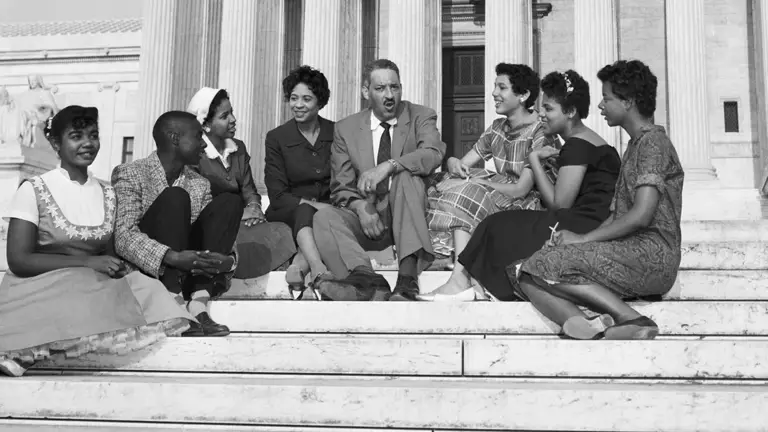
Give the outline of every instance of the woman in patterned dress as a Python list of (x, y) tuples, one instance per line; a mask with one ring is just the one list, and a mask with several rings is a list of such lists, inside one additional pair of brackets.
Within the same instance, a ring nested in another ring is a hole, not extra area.
[(597, 227), (607, 218), (621, 164), (618, 152), (581, 121), (589, 115), (590, 98), (589, 85), (576, 71), (569, 70), (563, 73), (553, 72), (547, 75), (541, 83), (543, 98), (541, 118), (546, 133), (559, 135), (565, 142), (558, 155), (556, 164), (559, 168), (556, 183), (547, 176), (542, 161), (559, 153), (550, 147), (532, 151), (529, 156), (529, 162), (536, 186), (547, 211), (524, 210), (502, 211), (490, 216), (480, 223), (458, 260), (465, 270), (453, 272), (448, 282), (433, 293), (420, 296), (419, 300), (434, 301), (471, 301), (476, 298), (470, 277), (478, 281), (485, 290), (498, 300), (511, 301), (519, 299), (515, 292), (517, 280), (508, 277), (506, 271), (509, 265), (519, 264), (540, 249), (551, 236), (551, 227), (557, 226), (580, 233), (586, 233)]
[[(539, 94), (539, 75), (527, 65), (501, 63), (496, 66), (496, 77), (493, 95), (497, 114), (504, 116), (493, 121), (492, 125), (483, 133), (473, 148), (460, 159), (452, 157), (447, 160), (447, 172), (436, 173), (431, 180), (436, 185), (429, 188), (427, 217), (435, 251), (442, 255), (450, 256), (453, 251), (456, 257), (462, 252), (477, 224), (489, 216), (500, 211), (514, 209), (542, 210), (540, 196), (534, 187), (533, 175), (526, 160), (531, 151), (547, 146), (559, 149), (559, 142), (546, 134), (533, 106)], [(491, 158), (497, 172), (479, 168), (469, 168)], [(455, 266), (461, 270), (461, 264), (456, 262)]]
[(21, 183), (5, 216), (9, 220), (8, 239), (8, 264), (10, 272), (3, 278), (0, 289), (0, 374), (19, 377), (35, 362), (57, 353), (73, 358), (89, 353), (122, 354), (148, 346), (170, 335), (180, 335), (194, 319), (169, 294), (162, 283), (139, 272), (125, 273), (125, 266), (119, 258), (104, 255), (108, 241), (112, 234), (115, 217), (115, 195), (111, 186), (101, 185), (87, 170), (99, 152), (98, 109), (71, 106), (64, 109), (48, 122), (44, 132), (62, 161), (60, 167)]
[[(598, 228), (585, 234), (579, 234), (564, 230), (554, 234), (553, 245), (536, 253), (522, 265), (520, 291), (540, 312), (562, 327), (566, 336), (578, 339), (652, 339), (659, 333), (657, 324), (628, 305), (622, 299), (664, 294), (669, 291), (675, 282), (681, 258), (681, 216), (684, 173), (676, 151), (662, 127), (652, 124), (656, 101), (657, 79), (648, 67), (640, 61), (620, 61), (602, 68), (597, 75), (603, 84), (602, 114), (610, 126), (621, 126), (630, 136), (612, 206), (612, 215)], [(577, 306), (583, 306), (603, 314), (589, 319)], [(516, 269), (508, 268), (508, 272), (514, 273)]]

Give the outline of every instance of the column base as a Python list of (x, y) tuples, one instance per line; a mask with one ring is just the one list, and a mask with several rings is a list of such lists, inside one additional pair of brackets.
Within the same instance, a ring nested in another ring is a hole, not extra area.
[(719, 182), (690, 182), (686, 181), (684, 185), (682, 220), (756, 220), (768, 217), (768, 199), (762, 196), (758, 189), (730, 189), (720, 187)]

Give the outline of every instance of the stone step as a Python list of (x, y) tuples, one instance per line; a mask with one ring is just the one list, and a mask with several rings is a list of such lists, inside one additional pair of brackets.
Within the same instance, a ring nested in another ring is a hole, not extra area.
[[(663, 297), (667, 300), (768, 300), (768, 270), (681, 270), (678, 275), (677, 282), (670, 292)], [(231, 289), (223, 297), (224, 299), (277, 300), (292, 300), (285, 278), (285, 273), (276, 271), (262, 277), (244, 280), (233, 279)], [(448, 271), (424, 271), (420, 277), (420, 284), (423, 292), (429, 292), (446, 282), (450, 275)], [(379, 271), (388, 281), (393, 288), (397, 278), (397, 272), (393, 270)]]
[[(109, 432), (134, 431), (163, 432), (167, 431), (224, 432), (380, 432), (394, 432), (433, 431), (430, 429), (415, 429), (367, 428), (363, 429), (357, 428), (313, 427), (267, 426), (242, 426), (203, 424), (163, 423), (151, 423), (104, 421), (32, 420), (0, 420), (0, 431), (7, 432), (47, 431), (64, 432)], [(439, 432), (452, 432), (442, 430)]]
[[(229, 301), (223, 300), (211, 303), (211, 313), (214, 319), (229, 326), (233, 331), (271, 333), (377, 333), (396, 334), (400, 333), (421, 334), (553, 334), (559, 330), (557, 326), (542, 316), (529, 303), (519, 302), (430, 303), (416, 302), (328, 302), (306, 301), (289, 302), (281, 301)], [(661, 335), (768, 335), (768, 302), (713, 301), (709, 302), (686, 301), (671, 302), (633, 303), (639, 311), (655, 320), (660, 327)]]
[(555, 430), (632, 431), (670, 430), (680, 431), (765, 430), (764, 410), (768, 403), (768, 392), (763, 385), (683, 383), (618, 383), (559, 380), (529, 382), (505, 379), (486, 380), (391, 378), (346, 378), (268, 377), (212, 375), (168, 376), (157, 375), (99, 376), (54, 376), (4, 380), (0, 398), (3, 415), (12, 418), (50, 418), (80, 420), (107, 420), (159, 422), (219, 423), (235, 425), (323, 426), (336, 427), (487, 430)]
[(214, 372), (260, 374), (323, 374), (410, 376), (496, 376), (548, 378), (552, 377), (718, 379), (768, 379), (768, 339), (697, 340), (617, 341), (577, 341), (554, 339), (421, 339), (349, 337), (313, 338), (250, 337), (243, 338), (172, 338), (143, 351), (124, 356), (90, 355), (73, 359), (57, 359), (38, 364), (34, 370), (164, 371), (169, 372)]
[(682, 221), (681, 226), (682, 240), (687, 243), (698, 242), (768, 242), (768, 219), (758, 219), (756, 220), (720, 220)]

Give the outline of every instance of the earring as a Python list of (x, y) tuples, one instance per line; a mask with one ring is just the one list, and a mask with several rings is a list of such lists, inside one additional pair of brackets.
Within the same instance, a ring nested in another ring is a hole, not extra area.
[(210, 131), (210, 127), (208, 126), (203, 126), (203, 130), (207, 133), (211, 132)]

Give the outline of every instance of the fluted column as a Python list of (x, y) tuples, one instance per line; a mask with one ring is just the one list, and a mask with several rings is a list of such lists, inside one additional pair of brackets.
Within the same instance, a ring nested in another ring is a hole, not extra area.
[(426, 77), (430, 77), (426, 82), (426, 105), (435, 110), (438, 116), (437, 122), (438, 128), (441, 128), (442, 112), (442, 78), (443, 74), (442, 67), (442, 0), (422, 0), (426, 3), (425, 26), (427, 46), (426, 59)]
[(686, 173), (686, 181), (699, 181), (716, 180), (716, 175), (710, 159), (710, 140), (708, 126), (707, 79), (705, 18), (704, 14), (705, 0), (666, 0), (666, 21), (669, 109), (669, 135), (677, 150)]
[(154, 151), (155, 145), (152, 136), (152, 128), (159, 115), (170, 110), (184, 110), (191, 96), (202, 86), (212, 86), (216, 84), (221, 23), (220, 14), (222, 0), (143, 0), (142, 48), (140, 59), (139, 86), (139, 103), (142, 108), (138, 111), (135, 136), (134, 158), (142, 158)]
[[(758, 139), (762, 160), (764, 162), (768, 161), (768, 3), (764, 0), (753, 0), (753, 8), (754, 36), (756, 44), (756, 66), (757, 70), (755, 75), (757, 79), (758, 110), (755, 123), (758, 125)], [(763, 169), (761, 187), (762, 194), (768, 194), (768, 164)]]
[(238, 121), (237, 137), (245, 142), (249, 150), (254, 180), (263, 193), (264, 139), (267, 131), (277, 126), (280, 122), (282, 98), (281, 80), (284, 49), (283, 43), (284, 15), (284, 0), (224, 0), (222, 16), (222, 39), (219, 86), (228, 90)]
[(346, 48), (341, 50), (339, 57), (338, 69), (339, 73), (339, 85), (336, 90), (337, 116), (340, 119), (360, 111), (361, 107), (361, 92), (363, 59), (363, 46), (364, 42), (363, 31), (363, 2), (359, 0), (342, 0), (341, 19), (340, 46)]
[(403, 99), (419, 104), (427, 105), (426, 81), (435, 78), (428, 75), (425, 59), (427, 55), (427, 34), (425, 30), (425, 23), (427, 7), (425, 1), (401, 0), (389, 0), (388, 57), (397, 64), (400, 69), (400, 76), (402, 85)]
[(283, 97), (281, 82), (283, 78), (283, 73), (277, 65), (283, 65), (285, 33), (285, 0), (259, 0), (259, 9), (257, 57), (256, 82), (256, 97), (254, 104), (259, 106), (254, 119), (254, 134), (257, 140), (250, 144), (250, 151), (253, 176), (260, 191), (266, 195), (266, 189), (264, 185), (264, 149), (266, 132), (281, 124), (281, 112)]
[(532, 5), (531, 0), (486, 0), (485, 5), (485, 110), (485, 126), (489, 126), (497, 116), (491, 94), (493, 89), (496, 76), (495, 68), (498, 63), (502, 62), (531, 65), (532, 41), (532, 35), (529, 31), (532, 18)]
[(174, 60), (177, 69), (174, 73), (173, 90), (171, 104), (172, 109), (185, 109), (194, 94), (202, 87), (215, 87), (218, 81), (220, 46), (221, 48), (221, 26), (222, 0), (183, 0), (179, 5), (176, 21)]
[(304, 2), (304, 14), (302, 38), (302, 63), (313, 67), (321, 71), (328, 81), (331, 95), (327, 105), (320, 111), (320, 115), (331, 120), (339, 120), (343, 115), (338, 112), (339, 98), (339, 92), (341, 88), (340, 58), (341, 54), (340, 44), (342, 31), (341, 25), (342, 13), (342, 0), (313, 0)]
[(602, 83), (597, 77), (597, 72), (603, 67), (616, 61), (618, 56), (616, 21), (616, 0), (578, 0), (574, 8), (574, 18), (575, 70), (584, 77), (590, 87), (590, 109), (588, 118), (584, 121), (586, 125), (595, 131), (611, 145), (615, 147), (619, 146), (619, 129), (608, 125), (600, 116), (598, 106), (602, 98)]
[(154, 150), (155, 146), (152, 136), (152, 128), (156, 119), (171, 106), (172, 92), (173, 64), (169, 59), (173, 58), (176, 13), (178, 0), (144, 0), (142, 8), (143, 21), (142, 26), (142, 43), (139, 70), (139, 106), (142, 108), (137, 111), (137, 119), (134, 144), (134, 158), (141, 158), (146, 156)]

